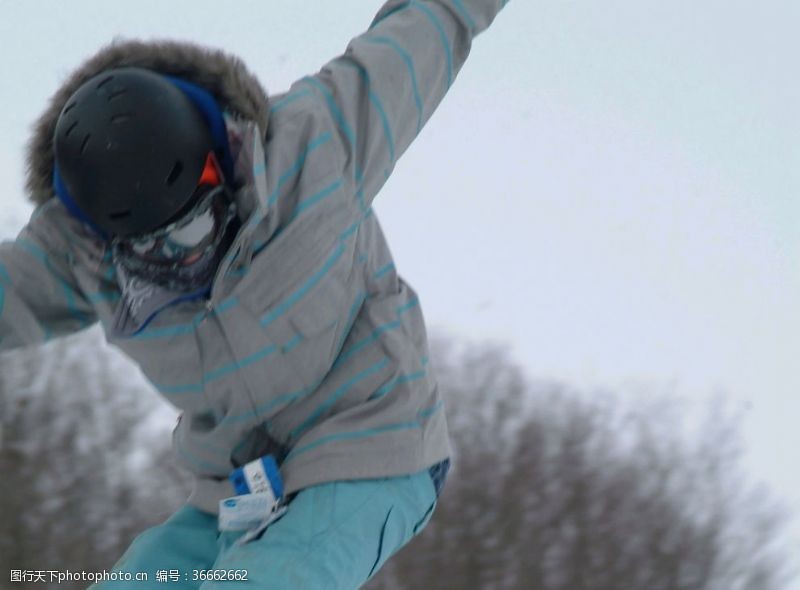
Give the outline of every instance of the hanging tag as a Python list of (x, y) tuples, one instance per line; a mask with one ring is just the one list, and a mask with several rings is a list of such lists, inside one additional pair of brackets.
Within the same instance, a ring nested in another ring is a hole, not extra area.
[(270, 454), (231, 472), (229, 478), (238, 496), (221, 500), (219, 506), (219, 531), (240, 531), (252, 529), (261, 526), (264, 522), (269, 520), (280, 504), (283, 497), (283, 484), (276, 461)]
[(219, 514), (218, 527), (220, 531), (245, 531), (257, 527), (267, 519), (278, 504), (270, 494), (261, 493), (236, 496), (221, 500), (219, 504)]

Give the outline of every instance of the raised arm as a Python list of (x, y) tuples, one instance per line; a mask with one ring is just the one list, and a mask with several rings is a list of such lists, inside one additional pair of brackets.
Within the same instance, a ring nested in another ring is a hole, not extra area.
[(508, 0), (392, 0), (383, 6), (368, 31), (352, 40), (344, 54), (328, 63), (316, 76), (304, 78), (295, 85), (290, 94), (311, 93), (329, 121), (331, 131), (341, 147), (343, 175), (352, 182), (364, 206), (368, 206), (391, 172), (397, 160), (420, 131), (453, 83), (469, 52), (473, 37), (487, 28)]
[(0, 350), (4, 350), (42, 343), (54, 337), (74, 332), (90, 325), (95, 321), (94, 309), (79, 288), (72, 269), (72, 249), (66, 239), (63, 229), (55, 227), (52, 222), (53, 207), (58, 205), (53, 202), (42, 206), (15, 240), (0, 244)]

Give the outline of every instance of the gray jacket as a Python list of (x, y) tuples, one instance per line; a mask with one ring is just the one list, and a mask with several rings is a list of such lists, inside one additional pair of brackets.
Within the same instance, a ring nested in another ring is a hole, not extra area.
[[(234, 494), (226, 478), (232, 468), (270, 451), (279, 456), (287, 492), (330, 480), (383, 477), (416, 472), (447, 458), (450, 452), (441, 396), (429, 367), (425, 328), (417, 295), (398, 275), (371, 204), (399, 158), (437, 107), (467, 56), (473, 36), (486, 28), (505, 2), (501, 0), (411, 1), (386, 2), (370, 28), (317, 74), (300, 80), (285, 94), (268, 99), (260, 85), (238, 60), (219, 52), (185, 44), (125, 42), (105, 48), (83, 66), (63, 85), (38, 123), (30, 147), (28, 189), (38, 208), (15, 242), (4, 243), (0, 250), (0, 345), (4, 349), (36, 343), (101, 322), (108, 340), (133, 358), (158, 391), (182, 412), (172, 440), (179, 460), (197, 476), (191, 504), (215, 512), (219, 499)], [(124, 288), (106, 245), (66, 211), (52, 193), (52, 136), (56, 119), (68, 96), (85, 80), (104, 69), (133, 64), (184, 78), (210, 89), (224, 109), (234, 158), (241, 230), (217, 272), (210, 298), (203, 300), (158, 299)]]

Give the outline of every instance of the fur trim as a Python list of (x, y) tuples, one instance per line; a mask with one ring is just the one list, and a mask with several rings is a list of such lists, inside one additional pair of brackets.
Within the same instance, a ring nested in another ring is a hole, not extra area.
[(48, 107), (33, 126), (33, 135), (27, 146), (27, 197), (39, 206), (53, 197), (52, 179), (54, 159), (52, 140), (57, 120), (67, 100), (85, 81), (107, 69), (128, 66), (136, 66), (179, 77), (205, 88), (213, 94), (223, 109), (258, 123), (263, 133), (267, 134), (268, 116), (268, 98), (264, 89), (240, 59), (222, 51), (185, 42), (161, 41), (115, 40), (92, 57), (72, 73), (51, 99)]

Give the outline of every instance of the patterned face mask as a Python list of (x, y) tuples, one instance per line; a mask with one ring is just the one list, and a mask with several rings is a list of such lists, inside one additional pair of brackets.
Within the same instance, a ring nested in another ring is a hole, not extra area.
[(184, 293), (209, 287), (217, 267), (231, 240), (237, 218), (234, 199), (226, 184), (220, 167), (213, 152), (208, 154), (203, 171), (190, 201), (190, 208), (181, 212), (165, 225), (145, 234), (113, 238), (111, 245), (113, 260), (123, 274), (139, 284), (149, 284)]
[(212, 187), (203, 186), (195, 205), (173, 222), (162, 228), (144, 235), (112, 240), (112, 253), (115, 262), (123, 267), (128, 274), (183, 293), (209, 285), (219, 260), (230, 242), (230, 230), (236, 218), (236, 210), (233, 198), (224, 184)]

